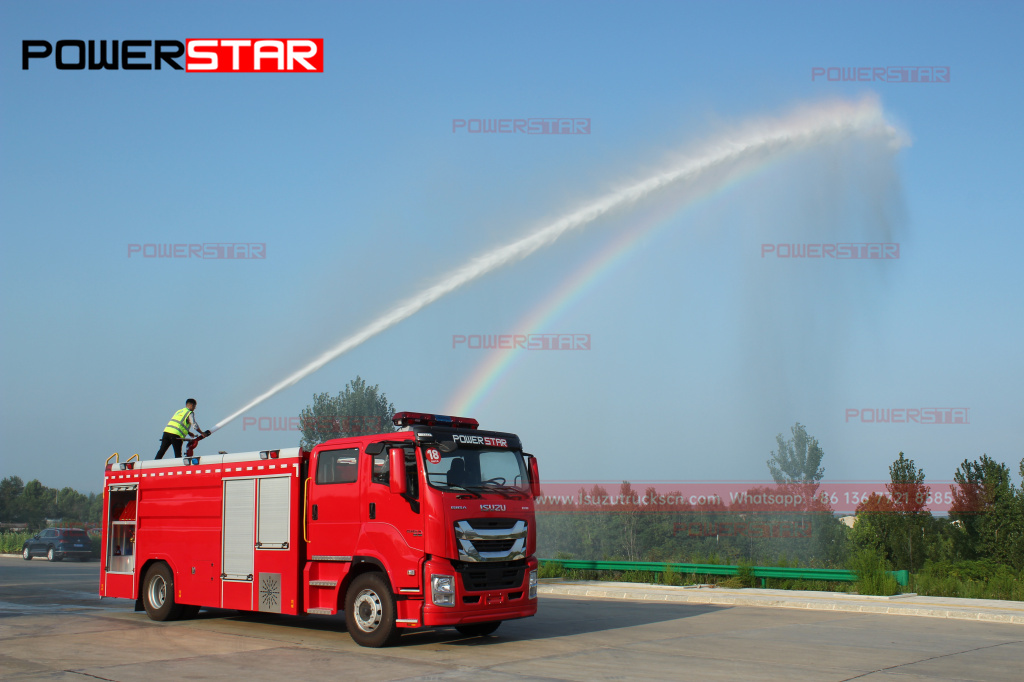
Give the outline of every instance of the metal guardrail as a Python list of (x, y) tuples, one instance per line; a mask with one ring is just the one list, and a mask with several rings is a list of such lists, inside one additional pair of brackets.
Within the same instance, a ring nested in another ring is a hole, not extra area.
[[(740, 574), (740, 567), (735, 565), (699, 564), (652, 562), (606, 561), (539, 559), (541, 565), (554, 563), (568, 569), (593, 570), (641, 571), (662, 573), (667, 569), (675, 573), (685, 574), (722, 575), (732, 576)], [(840, 569), (826, 569), (754, 566), (749, 568), (753, 577), (760, 578), (764, 587), (768, 578), (796, 579), (852, 582), (857, 580), (856, 572)], [(909, 570), (886, 572), (894, 577), (901, 587), (906, 587), (909, 583)]]

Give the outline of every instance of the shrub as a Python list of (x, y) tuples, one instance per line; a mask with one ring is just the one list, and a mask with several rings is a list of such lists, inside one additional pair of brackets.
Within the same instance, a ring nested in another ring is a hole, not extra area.
[(553, 578), (564, 577), (565, 571), (562, 564), (553, 560), (552, 562), (546, 562), (540, 566), (538, 573), (538, 578)]
[(950, 597), (1000, 599), (1018, 601), (1024, 601), (1024, 572), (1015, 573), (1012, 568), (986, 560), (952, 562), (928, 562), (923, 570), (911, 576), (911, 590), (921, 595)]
[(887, 573), (889, 569), (884, 557), (877, 549), (865, 548), (854, 555), (851, 568), (859, 576), (855, 584), (858, 593), (866, 595), (881, 595), (888, 596), (900, 593), (900, 588), (894, 576)]
[(754, 568), (753, 564), (741, 560), (738, 565), (738, 574), (736, 578), (739, 582), (741, 587), (756, 587), (758, 582), (754, 575)]
[(0, 534), (0, 553), (7, 554), (21, 554), (24, 542), (31, 538), (33, 534), (28, 532), (6, 532)]

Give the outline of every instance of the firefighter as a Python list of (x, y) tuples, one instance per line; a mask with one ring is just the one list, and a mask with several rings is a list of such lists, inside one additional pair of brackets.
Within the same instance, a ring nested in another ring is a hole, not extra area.
[(176, 459), (182, 457), (181, 451), (183, 439), (190, 435), (191, 428), (194, 427), (199, 433), (194, 435), (210, 436), (210, 430), (203, 432), (194, 417), (194, 411), (197, 403), (195, 399), (190, 398), (186, 400), (185, 407), (175, 412), (162, 434), (160, 447), (155, 459), (161, 459), (169, 447), (173, 446)]

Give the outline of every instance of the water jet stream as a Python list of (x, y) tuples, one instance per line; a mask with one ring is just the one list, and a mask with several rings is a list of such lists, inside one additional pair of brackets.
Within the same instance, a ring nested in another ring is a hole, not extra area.
[[(584, 227), (613, 210), (633, 204), (654, 192), (671, 184), (696, 179), (708, 171), (727, 169), (729, 165), (760, 156), (767, 159), (796, 150), (856, 136), (872, 138), (887, 143), (895, 150), (907, 143), (904, 134), (885, 120), (880, 104), (873, 97), (856, 102), (832, 102), (802, 109), (782, 119), (763, 119), (718, 137), (699, 151), (667, 170), (607, 195), (566, 215), (518, 240), (486, 252), (418, 294), (400, 303), (218, 423), (211, 431), (216, 431), (252, 408), (318, 370), (336, 358), (407, 318), (458, 288), (500, 267), (522, 259), (553, 242), (566, 233)], [(726, 172), (720, 182), (729, 180)]]

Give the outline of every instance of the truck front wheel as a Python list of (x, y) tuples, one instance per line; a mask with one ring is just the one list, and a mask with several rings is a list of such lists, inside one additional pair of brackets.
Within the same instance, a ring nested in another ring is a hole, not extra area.
[(455, 626), (456, 630), (462, 634), (469, 637), (490, 635), (497, 630), (501, 623), (501, 621), (468, 624)]
[(174, 590), (173, 575), (167, 564), (159, 562), (152, 565), (147, 572), (143, 584), (143, 603), (148, 616), (153, 620), (158, 621), (176, 620), (180, 617), (183, 607), (174, 602)]
[(396, 623), (396, 606), (394, 596), (384, 577), (380, 573), (372, 572), (357, 576), (347, 590), (345, 616), (347, 629), (355, 642), (361, 646), (378, 648), (394, 644), (399, 635)]

